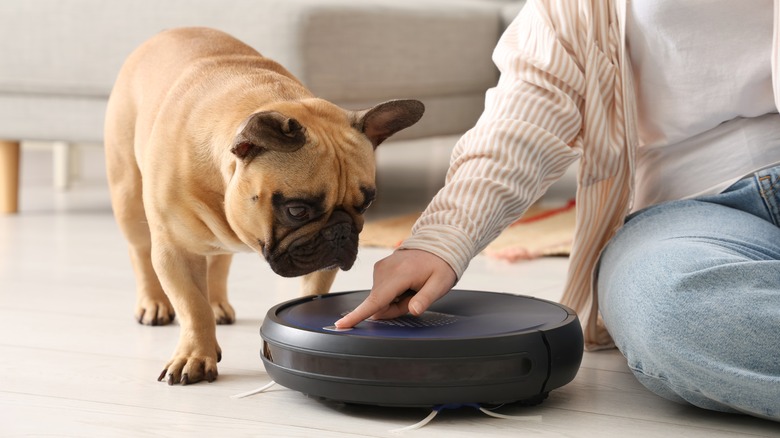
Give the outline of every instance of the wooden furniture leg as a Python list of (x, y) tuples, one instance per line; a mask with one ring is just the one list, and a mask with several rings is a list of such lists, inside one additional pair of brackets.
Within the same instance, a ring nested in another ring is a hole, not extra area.
[(20, 153), (20, 143), (15, 141), (10, 141), (0, 140), (0, 214), (16, 213), (18, 209), (19, 179)]

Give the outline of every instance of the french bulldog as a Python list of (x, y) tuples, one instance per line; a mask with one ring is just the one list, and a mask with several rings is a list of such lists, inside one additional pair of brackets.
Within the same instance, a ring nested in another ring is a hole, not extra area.
[(221, 352), (216, 336), (216, 325), (233, 323), (236, 315), (227, 298), (227, 276), (233, 252), (255, 251), (263, 256), (275, 273), (285, 277), (302, 276), (302, 294), (327, 294), (339, 269), (348, 271), (355, 261), (364, 213), (376, 196), (374, 149), (393, 134), (416, 123), (423, 116), (424, 105), (416, 100), (392, 100), (361, 111), (350, 111), (315, 96), (284, 67), (223, 32), (206, 28), (177, 28), (160, 33), (138, 47), (126, 60), (118, 75), (108, 103), (105, 124), (106, 165), (113, 211), (122, 233), (126, 236), (137, 285), (136, 320), (145, 325), (164, 325), (179, 317), (180, 337), (176, 349), (158, 379), (174, 385), (216, 380)]

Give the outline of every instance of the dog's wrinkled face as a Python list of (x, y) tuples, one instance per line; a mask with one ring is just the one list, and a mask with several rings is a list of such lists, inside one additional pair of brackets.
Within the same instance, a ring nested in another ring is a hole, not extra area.
[(358, 247), (358, 236), (363, 226), (363, 214), (373, 201), (376, 193), (374, 149), (390, 135), (415, 123), (422, 115), (424, 108), (418, 101), (390, 101), (366, 111), (349, 112), (318, 98), (304, 101), (283, 103), (251, 115), (241, 127), (231, 150), (236, 157), (236, 168), (226, 193), (226, 214), (232, 228), (245, 244), (263, 255), (277, 274), (290, 277), (330, 268), (350, 269), (356, 258)]

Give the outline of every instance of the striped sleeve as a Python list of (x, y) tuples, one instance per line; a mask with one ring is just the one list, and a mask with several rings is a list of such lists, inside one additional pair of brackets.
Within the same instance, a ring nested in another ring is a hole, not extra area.
[(587, 350), (610, 347), (613, 343), (599, 316), (597, 294), (593, 281), (600, 252), (622, 224), (631, 202), (633, 191), (634, 148), (636, 144), (635, 107), (629, 64), (625, 61), (625, 1), (593, 0), (529, 0), (521, 13), (501, 38), (494, 53), (494, 61), (502, 73), (498, 85), (487, 93), (485, 111), (475, 126), (461, 138), (454, 150), (445, 186), (435, 197), (413, 228), (413, 234), (400, 247), (421, 249), (435, 254), (448, 262), (460, 278), (473, 257), (528, 208), (579, 156), (576, 227), (566, 285), (561, 301), (577, 312), (583, 325)]
[(580, 155), (585, 83), (581, 50), (575, 37), (567, 41), (564, 37), (580, 34), (577, 19), (576, 2), (563, 0), (556, 2), (530, 1), (502, 36), (492, 56), (501, 73), (499, 84), (487, 92), (484, 112), (475, 126), (460, 139), (453, 152), (445, 186), (435, 197), (414, 227), (412, 235), (400, 247), (420, 249), (436, 254), (448, 263), (460, 278), (472, 258), (482, 250), (547, 190)]

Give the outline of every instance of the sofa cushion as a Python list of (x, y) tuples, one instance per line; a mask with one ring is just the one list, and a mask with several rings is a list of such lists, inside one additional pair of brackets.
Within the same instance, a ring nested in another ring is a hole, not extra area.
[(285, 65), (319, 96), (338, 101), (377, 99), (405, 96), (425, 96), (474, 92), (491, 86), (497, 78), (490, 56), (501, 29), (501, 16), (492, 4), (472, 1), (373, 0), (369, 2), (349, 0), (150, 0), (121, 1), (87, 0), (5, 0), (0, 3), (0, 16), (11, 17), (0, 29), (0, 38), (8, 43), (0, 60), (0, 92), (106, 96), (125, 57), (143, 41), (163, 29), (181, 26), (209, 26), (227, 31)]

